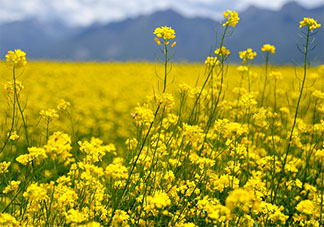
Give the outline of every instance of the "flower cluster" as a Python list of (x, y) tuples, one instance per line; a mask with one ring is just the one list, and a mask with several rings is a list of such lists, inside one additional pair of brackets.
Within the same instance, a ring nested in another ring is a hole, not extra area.
[(254, 51), (250, 48), (246, 49), (248, 50), (242, 51), (239, 52), (239, 56), (242, 60), (242, 64), (247, 63), (249, 59), (250, 60), (253, 60), (254, 58), (257, 54), (256, 52), (252, 52)]
[(262, 48), (261, 47), (262, 52), (268, 52), (272, 54), (276, 53), (275, 52), (275, 46), (274, 46), (270, 44), (264, 44)]
[(226, 21), (223, 25), (224, 26), (230, 26), (235, 27), (238, 22), (240, 19), (237, 12), (235, 11), (228, 10), (222, 14), (224, 14), (224, 17)]
[(304, 18), (301, 22), (300, 20), (300, 25), (299, 27), (301, 28), (305, 26), (307, 26), (310, 31), (313, 32), (314, 29), (322, 27), (321, 26), (321, 24), (318, 24), (317, 21), (312, 18)]
[[(158, 39), (160, 38), (164, 39), (163, 40), (164, 45), (167, 46), (169, 44), (169, 40), (171, 40), (175, 38), (175, 31), (170, 27), (165, 26), (161, 26), (161, 27), (156, 28), (153, 33), (154, 34), (158, 37), (156, 37), (154, 39), (159, 46), (161, 43), (162, 42)], [(176, 42), (173, 42), (171, 46), (172, 47), (174, 47), (176, 44)]]
[(222, 57), (222, 58), (226, 59), (228, 58), (230, 54), (230, 50), (229, 50), (224, 46), (222, 46), (222, 47), (215, 50), (214, 53), (218, 56)]
[(8, 53), (6, 55), (6, 61), (10, 64), (8, 65), (13, 65), (14, 67), (19, 68), (24, 67), (27, 63), (26, 57), (26, 53), (19, 49), (18, 49), (14, 51), (8, 51)]

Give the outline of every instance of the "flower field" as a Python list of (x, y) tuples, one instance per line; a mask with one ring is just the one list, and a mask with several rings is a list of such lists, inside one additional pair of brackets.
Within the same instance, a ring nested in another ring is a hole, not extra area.
[[(176, 32), (170, 27), (159, 27), (153, 32), (160, 63), (88, 63), (32, 62), (22, 50), (8, 51), (5, 62), (0, 62), (0, 83), (5, 85), (0, 92), (0, 127), (0, 226), (182, 226), (186, 227), (203, 226), (323, 226), (324, 184), (324, 65), (311, 67), (308, 63), (314, 43), (310, 40), (315, 38), (320, 26), (313, 18), (305, 18), (300, 22), (301, 42), (298, 47), (305, 60), (304, 66), (273, 66), (270, 59), (276, 54), (275, 46), (266, 43), (258, 50), (248, 49), (235, 53), (226, 48), (226, 37), (234, 32), (240, 18), (236, 12), (228, 11), (224, 13), (223, 36), (218, 42), (218, 48), (201, 64), (172, 63), (172, 55), (176, 47)], [(239, 55), (242, 60), (240, 66), (227, 63), (234, 53)], [(253, 65), (254, 58), (264, 58), (265, 65)]]

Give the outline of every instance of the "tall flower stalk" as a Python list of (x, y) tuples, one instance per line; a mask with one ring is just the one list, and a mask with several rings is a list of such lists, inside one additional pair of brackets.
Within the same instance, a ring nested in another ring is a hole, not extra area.
[[(12, 107), (12, 113), (11, 126), (3, 146), (1, 148), (0, 153), (4, 150), (10, 139), (12, 135), (14, 127), (16, 120), (16, 116), (17, 106), (20, 113), (24, 128), (27, 147), (29, 147), (29, 141), (27, 123), (24, 116), (19, 97), (20, 95), (20, 91), (21, 91), (23, 87), (21, 83), (17, 81), (16, 75), (16, 71), (17, 69), (25, 67), (27, 63), (26, 57), (26, 53), (22, 51), (18, 49), (14, 51), (9, 51), (6, 55), (6, 61), (11, 68), (12, 66), (12, 73), (13, 77), (11, 82), (7, 88), (8, 92), (13, 94)], [(10, 86), (11, 83), (12, 86)]]
[(281, 168), (281, 171), (279, 175), (278, 183), (274, 192), (273, 202), (274, 201), (275, 201), (279, 187), (281, 181), (284, 175), (285, 168), (287, 161), (288, 155), (290, 151), (292, 141), (295, 128), (297, 120), (300, 104), (304, 89), (306, 80), (307, 72), (307, 65), (309, 49), (309, 43), (310, 35), (313, 31), (315, 29), (320, 27), (321, 25), (317, 23), (314, 19), (310, 18), (304, 18), (304, 20), (300, 22), (300, 28), (306, 27), (305, 28), (306, 31), (302, 31), (305, 36), (305, 42), (304, 49), (302, 52), (304, 55), (303, 79), (301, 84), (301, 88), (299, 94), (296, 106), (292, 127), (289, 134), (288, 144), (286, 150)]
[[(131, 179), (140, 156), (143, 150), (147, 140), (150, 134), (160, 109), (161, 109), (161, 104), (158, 104), (158, 105), (154, 113), (154, 117), (150, 124), (148, 129), (139, 148), (139, 150), (133, 163), (125, 184), (124, 188), (123, 188), (121, 193), (118, 197), (113, 207), (111, 217), (109, 220), (108, 225), (109, 226), (111, 225), (113, 218), (126, 192), (131, 181)], [(161, 38), (164, 48), (163, 47), (164, 61), (164, 73), (163, 88), (162, 93), (165, 93), (167, 87), (168, 67), (168, 63), (169, 59), (168, 54), (168, 46), (171, 39), (172, 41), (175, 37), (175, 32), (171, 27), (163, 26), (155, 29), (154, 34), (158, 37), (154, 37), (155, 42), (160, 46), (161, 44)], [(175, 46), (176, 42), (171, 43), (171, 48)]]
[(268, 82), (268, 71), (270, 56), (270, 54), (274, 54), (275, 52), (275, 47), (272, 45), (268, 44), (264, 44), (264, 45), (261, 49), (263, 53), (264, 51), (266, 55), (265, 66), (265, 75), (263, 87), (261, 99), (260, 104), (259, 106), (262, 107), (263, 105), (265, 95), (266, 91), (266, 87)]

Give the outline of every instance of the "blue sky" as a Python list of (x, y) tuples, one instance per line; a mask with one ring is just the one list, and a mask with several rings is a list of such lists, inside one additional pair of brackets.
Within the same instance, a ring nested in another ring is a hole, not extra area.
[[(0, 23), (19, 20), (30, 17), (35, 17), (41, 20), (59, 19), (70, 25), (78, 25), (85, 26), (96, 22), (105, 23), (112, 21), (121, 20), (127, 17), (132, 17), (141, 14), (147, 14), (159, 10), (172, 8), (187, 16), (202, 16), (216, 19), (220, 17), (223, 11), (229, 9), (240, 11), (251, 5), (255, 5), (260, 7), (272, 9), (277, 9), (290, 0), (159, 0), (155, 1), (151, 0), (0, 0)], [(324, 0), (296, 0), (302, 5), (309, 8), (315, 7), (324, 3)]]

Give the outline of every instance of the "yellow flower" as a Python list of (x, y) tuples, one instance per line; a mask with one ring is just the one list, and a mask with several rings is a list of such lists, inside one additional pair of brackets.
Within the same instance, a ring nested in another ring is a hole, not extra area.
[(16, 218), (7, 213), (0, 213), (0, 226), (5, 226), (9, 227), (20, 226), (16, 219), (14, 219)]
[(80, 211), (74, 209), (70, 209), (67, 213), (66, 215), (66, 219), (67, 223), (80, 223), (86, 220), (86, 216), (82, 212), (78, 212)]
[(27, 64), (26, 57), (26, 53), (22, 51), (19, 49), (18, 49), (14, 51), (8, 51), (8, 53), (6, 55), (6, 60), (10, 65), (14, 65), (17, 68), (23, 67)]
[(219, 64), (219, 62), (217, 58), (217, 57), (208, 56), (205, 61), (206, 66), (213, 66)]
[(307, 26), (310, 31), (313, 32), (314, 29), (321, 27), (321, 24), (318, 24), (317, 21), (312, 18), (304, 18), (303, 21), (300, 21), (300, 25), (299, 27), (301, 28), (305, 26)]
[(224, 15), (224, 17), (226, 21), (223, 25), (224, 26), (230, 26), (235, 27), (238, 22), (240, 19), (237, 12), (235, 11), (228, 10), (223, 13)]
[(175, 31), (170, 27), (165, 26), (161, 26), (161, 27), (156, 28), (153, 34), (154, 34), (159, 38), (163, 38), (165, 40), (171, 40), (175, 38)]
[(282, 80), (282, 73), (277, 71), (272, 71), (269, 76), (270, 78), (276, 81)]
[[(10, 141), (14, 141), (18, 139), (19, 137), (19, 135), (17, 135), (16, 131), (13, 131), (10, 135), (9, 139)], [(9, 136), (9, 132), (7, 135)]]
[(7, 173), (8, 171), (8, 169), (11, 164), (11, 162), (9, 162), (3, 161), (5, 162), (0, 162), (0, 174), (3, 173)]
[(69, 106), (70, 108), (71, 103), (70, 105), (70, 102), (66, 101), (63, 99), (61, 99), (60, 102), (57, 107), (58, 110), (66, 110)]
[(218, 56), (224, 57), (226, 60), (230, 54), (230, 50), (229, 50), (224, 46), (220, 47), (222, 48), (218, 48), (217, 51), (216, 49), (214, 53)]
[(3, 190), (3, 193), (6, 194), (17, 190), (21, 182), (19, 181), (10, 181), (8, 186)]
[(154, 195), (155, 196), (148, 196), (147, 199), (147, 205), (144, 209), (149, 211), (155, 209), (161, 209), (166, 207), (170, 205), (171, 205), (171, 201), (166, 193), (161, 191), (157, 191)]
[(33, 147), (29, 147), (28, 150), (28, 152), (30, 153), (21, 155), (16, 158), (16, 161), (24, 165), (26, 165), (31, 162), (35, 160), (37, 164), (38, 162), (39, 164), (40, 159), (48, 158), (47, 157), (45, 150), (42, 148)]
[(276, 53), (275, 52), (275, 47), (272, 45), (268, 44), (264, 44), (262, 48), (261, 47), (262, 52), (270, 52), (272, 54)]
[(46, 121), (51, 121), (59, 118), (59, 115), (58, 115), (56, 110), (54, 109), (49, 109), (45, 110), (42, 110), (41, 109), (40, 114), (44, 119)]
[(236, 207), (237, 208), (247, 213), (250, 209), (254, 207), (254, 194), (250, 192), (240, 188), (239, 188), (235, 190), (231, 192), (230, 192), (229, 196), (226, 199), (226, 207), (233, 211)]
[(174, 47), (176, 44), (176, 42), (173, 42), (171, 45), (171, 47)]
[[(163, 40), (164, 45), (167, 46), (169, 44), (169, 40), (171, 40), (175, 38), (175, 31), (170, 27), (164, 26), (162, 26), (155, 29), (153, 35), (154, 33), (157, 37), (154, 38), (155, 42), (159, 45), (161, 45), (161, 41), (158, 39), (160, 38), (164, 39)], [(175, 42), (170, 46), (173, 47), (176, 45), (176, 42)]]
[(248, 62), (249, 58), (251, 60), (255, 59), (254, 58), (257, 54), (256, 52), (252, 52), (254, 51), (250, 48), (248, 48), (248, 49), (244, 51), (240, 51), (239, 54), (240, 58), (243, 59), (243, 63), (242, 61), (243, 64)]
[(161, 44), (160, 40), (156, 37), (154, 37), (155, 42), (159, 45), (161, 45)]
[(315, 203), (309, 200), (304, 200), (300, 202), (299, 202), (297, 206), (296, 205), (296, 210), (307, 215), (312, 215), (316, 209), (317, 208)]
[(240, 72), (247, 72), (248, 71), (248, 67), (243, 65), (241, 65), (237, 67), (237, 70)]

